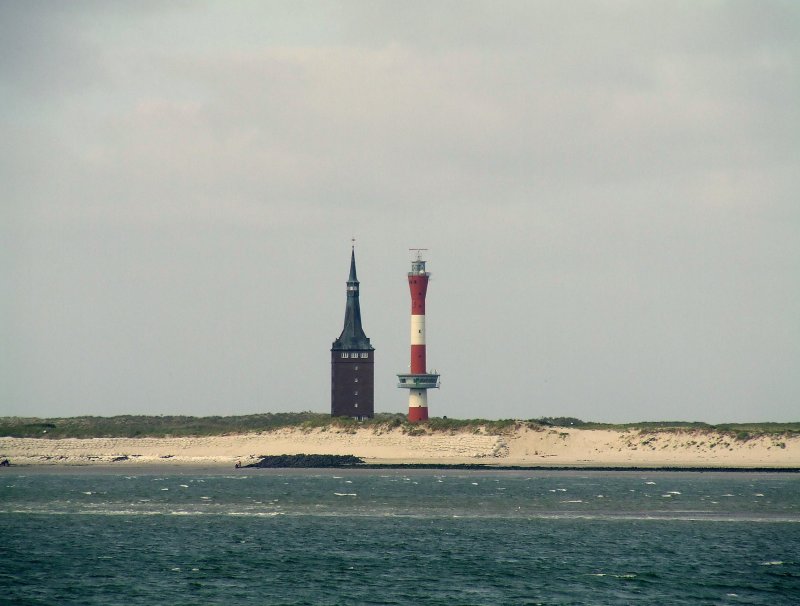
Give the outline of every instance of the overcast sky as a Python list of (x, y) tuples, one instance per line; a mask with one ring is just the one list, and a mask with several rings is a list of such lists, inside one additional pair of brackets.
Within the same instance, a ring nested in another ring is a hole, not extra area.
[(428, 393), (431, 416), (517, 418), (565, 415), (600, 421), (678, 420), (731, 421), (800, 421), (800, 3), (792, 1), (538, 2), (45, 2), (0, 0), (0, 415), (231, 414), (308, 410), (330, 412), (330, 345), (342, 330), (351, 238), (355, 239), (364, 329), (376, 348), (376, 412), (407, 411), (407, 391), (395, 388), (395, 372), (407, 372), (409, 353), (408, 247), (425, 247), (432, 278), (427, 300), (428, 363), (442, 374), (442, 389)]

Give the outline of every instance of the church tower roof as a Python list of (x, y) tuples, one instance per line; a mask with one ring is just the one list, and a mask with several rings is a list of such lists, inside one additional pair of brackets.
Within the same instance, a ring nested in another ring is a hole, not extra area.
[(357, 278), (354, 245), (351, 251), (350, 271), (347, 283), (347, 294), (344, 324), (341, 335), (333, 342), (332, 350), (373, 350), (369, 339), (365, 334), (361, 322), (359, 294), (359, 282)]

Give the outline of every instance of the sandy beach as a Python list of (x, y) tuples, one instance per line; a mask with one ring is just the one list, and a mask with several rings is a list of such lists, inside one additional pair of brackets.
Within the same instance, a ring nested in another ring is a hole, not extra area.
[(494, 466), (555, 466), (728, 467), (800, 467), (800, 436), (764, 436), (741, 440), (729, 434), (705, 431), (625, 431), (554, 428), (533, 429), (521, 426), (517, 429), (497, 435), (481, 430), (474, 432), (440, 432), (411, 435), (400, 429), (285, 429), (269, 432), (208, 437), (45, 439), (0, 437), (0, 459), (7, 458), (14, 465), (117, 465), (124, 467), (145, 464), (179, 465), (183, 464), (233, 466), (237, 461), (245, 465), (265, 455), (294, 454), (352, 454), (369, 463), (387, 463), (480, 464)]

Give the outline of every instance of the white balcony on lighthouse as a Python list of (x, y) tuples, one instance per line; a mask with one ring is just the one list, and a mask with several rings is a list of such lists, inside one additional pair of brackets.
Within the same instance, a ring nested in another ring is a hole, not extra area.
[(398, 382), (397, 387), (411, 389), (420, 389), (439, 388), (440, 384), (439, 380), (440, 376), (439, 374), (429, 373), (427, 374), (397, 374)]

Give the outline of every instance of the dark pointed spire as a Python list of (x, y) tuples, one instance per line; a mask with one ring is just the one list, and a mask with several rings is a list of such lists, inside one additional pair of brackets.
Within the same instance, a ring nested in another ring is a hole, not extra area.
[(357, 278), (354, 248), (354, 244), (351, 251), (351, 258), (350, 271), (347, 283), (347, 298), (343, 331), (333, 344), (332, 349), (339, 350), (373, 350), (369, 338), (365, 335), (361, 323), (359, 292), (359, 283)]
[(352, 282), (358, 283), (356, 271), (356, 268), (354, 252), (354, 244), (351, 250), (351, 259), (350, 272), (348, 280), (349, 283)]

